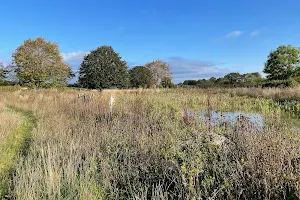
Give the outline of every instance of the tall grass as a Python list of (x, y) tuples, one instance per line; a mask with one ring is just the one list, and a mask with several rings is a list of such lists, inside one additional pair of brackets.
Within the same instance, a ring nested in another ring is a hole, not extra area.
[(287, 100), (288, 101), (293, 100), (300, 101), (300, 89), (299, 87), (297, 88), (282, 88), (284, 89), (276, 88), (244, 88), (224, 89), (216, 89), (215, 88), (214, 93), (228, 93), (235, 96), (243, 96), (255, 98), (262, 98), (271, 99), (274, 101), (283, 101)]
[(19, 109), (9, 108), (4, 106), (0, 103), (0, 119), (1, 117), (0, 126), (0, 198), (9, 197), (10, 193), (9, 191), (12, 186), (11, 180), (14, 166), (19, 155), (24, 154), (29, 145), (30, 137), (30, 132), (34, 125), (33, 122), (34, 121), (30, 111), (24, 111)]
[[(7, 105), (33, 111), (37, 119), (37, 126), (33, 133), (33, 141), (26, 156), (19, 159), (13, 178), (14, 186), (12, 193), (16, 199), (295, 199), (300, 197), (299, 150), (299, 132), (280, 120), (281, 110), (268, 100), (239, 97), (205, 90), (189, 90), (174, 89), (158, 91), (153, 90), (125, 93), (114, 92), (115, 104), (111, 115), (109, 104), (110, 92), (70, 91), (57, 91), (53, 90), (33, 91), (1, 92), (2, 102)], [(234, 126), (223, 126), (214, 127), (203, 124), (197, 114), (199, 110), (210, 111), (223, 111), (240, 110), (248, 112), (258, 112), (265, 117), (263, 129), (256, 129), (247, 118), (238, 120)], [(195, 115), (189, 115), (184, 109), (194, 109)], [(79, 98), (83, 94), (91, 98)], [(221, 137), (223, 142), (217, 142)]]

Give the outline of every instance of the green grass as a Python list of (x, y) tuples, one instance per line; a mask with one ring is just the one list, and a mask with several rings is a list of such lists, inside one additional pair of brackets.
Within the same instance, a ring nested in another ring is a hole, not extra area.
[(19, 155), (25, 155), (31, 140), (31, 132), (35, 125), (36, 121), (31, 111), (21, 109), (14, 107), (9, 107), (9, 112), (15, 112), (19, 113), (22, 117), (22, 121), (20, 125), (14, 130), (10, 133), (5, 144), (5, 151), (1, 153), (0, 162), (0, 198), (8, 197), (10, 188), (12, 186), (11, 179), (11, 175), (13, 172), (15, 162)]

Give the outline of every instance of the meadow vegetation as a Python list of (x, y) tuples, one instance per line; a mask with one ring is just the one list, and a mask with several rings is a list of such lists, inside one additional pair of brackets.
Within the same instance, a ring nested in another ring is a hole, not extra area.
[(0, 116), (1, 120), (0, 125), (0, 197), (8, 197), (7, 194), (9, 194), (10, 187), (12, 186), (12, 180), (14, 165), (19, 155), (25, 155), (30, 144), (31, 139), (30, 135), (33, 128), (35, 120), (33, 116), (30, 111), (26, 111), (18, 108), (5, 106), (5, 101), (1, 101), (0, 106)]
[[(300, 160), (299, 129), (293, 128), (289, 122), (282, 119), (283, 110), (269, 98), (279, 93), (288, 95), (288, 90), (272, 89), (265, 90), (261, 89), (253, 90), (245, 89), (219, 90), (181, 89), (106, 91), (98, 92), (93, 91), (48, 89), (44, 90), (17, 90), (13, 88), (1, 89), (1, 105), (22, 110), (31, 111), (37, 120), (35, 128), (30, 132), (32, 140), (25, 155), (20, 155), (15, 159), (7, 197), (14, 199), (296, 199), (300, 198)], [(259, 113), (264, 119), (262, 128), (258, 127), (249, 120), (246, 115), (235, 119), (234, 124), (222, 123), (216, 127), (200, 118), (199, 111), (204, 111), (209, 116), (212, 111), (242, 111), (246, 113)], [(11, 121), (12, 126), (5, 131), (4, 136), (10, 133), (20, 122), (18, 116)], [(108, 103), (111, 94), (115, 97), (115, 103), (111, 112)], [(291, 96), (296, 96), (296, 89), (289, 91)], [(251, 91), (257, 95), (250, 96)]]
[[(266, 79), (257, 72), (242, 74), (233, 71), (223, 77), (198, 80), (187, 80), (176, 86), (172, 83), (171, 66), (163, 60), (155, 60), (129, 70), (127, 62), (110, 46), (101, 46), (85, 55), (79, 69), (78, 82), (65, 89), (69, 79), (75, 76), (70, 66), (65, 63), (57, 43), (48, 42), (42, 38), (26, 40), (12, 55), (12, 63), (6, 66), (0, 65), (0, 85), (12, 85), (0, 88), (0, 198), (15, 199), (156, 199), (300, 199), (300, 146), (299, 129), (293, 121), (299, 121), (300, 111), (300, 98), (298, 86), (300, 82), (300, 48), (290, 46), (281, 46), (270, 53), (264, 68)], [(293, 120), (287, 117), (287, 113), (293, 115)], [(262, 120), (254, 123), (255, 116)], [(136, 90), (127, 88), (141, 88)]]

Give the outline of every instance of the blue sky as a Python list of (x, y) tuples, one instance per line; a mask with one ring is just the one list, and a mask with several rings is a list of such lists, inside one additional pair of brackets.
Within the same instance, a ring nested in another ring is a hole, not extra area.
[(229, 72), (249, 72), (262, 71), (264, 63), (270, 51), (280, 45), (285, 44), (300, 46), (300, 0), (294, 0), (283, 1), (279, 0), (199, 0), (95, 0), (53, 0), (49, 1), (43, 0), (11, 0), (1, 2), (0, 23), (1, 27), (0, 36), (0, 59), (6, 63), (10, 61), (12, 52), (28, 38), (43, 37), (47, 40), (57, 42), (66, 62), (72, 64), (73, 69), (77, 70), (84, 54), (102, 45), (110, 45), (131, 65), (142, 65), (149, 61), (161, 59), (167, 62), (171, 65), (174, 81), (178, 83), (186, 79), (197, 79), (222, 76)]

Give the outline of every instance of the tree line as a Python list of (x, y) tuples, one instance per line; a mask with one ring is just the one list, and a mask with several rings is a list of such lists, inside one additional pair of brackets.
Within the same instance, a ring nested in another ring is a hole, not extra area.
[[(91, 89), (124, 88), (141, 87), (145, 88), (154, 87), (173, 87), (169, 64), (161, 60), (157, 60), (147, 63), (143, 66), (136, 66), (129, 70), (127, 63), (111, 46), (101, 46), (85, 55), (79, 69), (79, 77), (77, 83), (72, 86), (76, 86)], [(12, 63), (5, 67), (0, 62), (0, 82), (3, 85), (13, 83), (29, 87), (40, 88), (57, 87), (66, 86), (68, 81), (76, 75), (71, 69), (71, 66), (64, 62), (57, 43), (46, 42), (42, 37), (34, 40), (29, 39), (16, 49), (12, 56)]]
[[(161, 60), (157, 60), (147, 63), (143, 66), (135, 66), (130, 70), (126, 61), (110, 46), (101, 46), (85, 55), (79, 69), (78, 81), (71, 86), (74, 86), (91, 89), (124, 88), (139, 88), (162, 87), (166, 88), (175, 86), (172, 82), (172, 77), (170, 71), (170, 66), (165, 62)], [(48, 42), (42, 38), (28, 39), (16, 49), (12, 56), (12, 63), (5, 67), (0, 63), (0, 85), (18, 84), (23, 86), (41, 88), (66, 86), (69, 80), (75, 76), (75, 73), (71, 70), (71, 66), (64, 62), (57, 43)], [(213, 77), (209, 79), (191, 80), (186, 80), (182, 83), (178, 84), (179, 87), (202, 87), (202, 88), (215, 87), (288, 87), (297, 85), (300, 81), (300, 48), (289, 45), (287, 46), (282, 45), (275, 50), (270, 52), (263, 71), (268, 76), (264, 77), (257, 72), (251, 73), (241, 74), (237, 72), (230, 73), (220, 78)]]
[(221, 78), (217, 78), (213, 77), (209, 79), (191, 80), (186, 80), (178, 85), (185, 87), (199, 87), (203, 88), (216, 87), (294, 87), (300, 83), (300, 48), (289, 45), (286, 46), (282, 45), (275, 50), (271, 51), (265, 64), (263, 72), (268, 76), (264, 77), (257, 72), (251, 73), (241, 74), (237, 72), (230, 73)]

